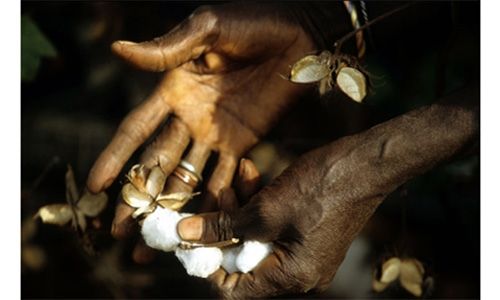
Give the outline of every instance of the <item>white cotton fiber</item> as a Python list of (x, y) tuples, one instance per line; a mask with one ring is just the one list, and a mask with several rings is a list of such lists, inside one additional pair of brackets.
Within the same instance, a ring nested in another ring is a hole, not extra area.
[(223, 259), (221, 265), (221, 267), (225, 269), (227, 273), (231, 274), (232, 273), (237, 272), (239, 271), (236, 265), (236, 260), (242, 248), (242, 246), (238, 246), (236, 247), (232, 247), (226, 248), (222, 250), (223, 255)]
[(143, 237), (147, 245), (152, 248), (168, 252), (169, 251), (174, 251), (180, 242), (181, 240), (177, 232), (177, 224), (181, 219), (191, 215), (192, 214), (180, 214), (176, 211), (171, 210), (167, 208), (157, 207), (154, 212), (148, 215), (144, 220), (141, 231)]
[(183, 250), (179, 248), (176, 249), (175, 253), (178, 258), (181, 262), (189, 275), (194, 276), (205, 278), (216, 271), (220, 266), (222, 262), (223, 258), (222, 252), (219, 248), (213, 247), (203, 247), (201, 248), (196, 248), (187, 250)]
[(236, 260), (236, 266), (239, 271), (246, 273), (254, 269), (272, 250), (272, 243), (263, 243), (256, 241), (245, 241), (243, 246)]
[(223, 250), (213, 247), (203, 247), (186, 250), (181, 250), (178, 246), (181, 240), (177, 232), (177, 223), (182, 219), (192, 215), (171, 210), (167, 208), (157, 207), (154, 212), (148, 215), (144, 220), (141, 231), (143, 237), (147, 245), (152, 248), (168, 252), (175, 250), (176, 255), (183, 265), (189, 275), (205, 278), (214, 272), (221, 266), (229, 273), (240, 272), (246, 273), (252, 270), (272, 251), (272, 243), (263, 243), (256, 241), (247, 241), (241, 246), (227, 248)]

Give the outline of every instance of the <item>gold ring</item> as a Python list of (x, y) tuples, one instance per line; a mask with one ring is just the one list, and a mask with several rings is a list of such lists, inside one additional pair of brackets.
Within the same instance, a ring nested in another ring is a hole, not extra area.
[(194, 175), (197, 179), (198, 181), (202, 181), (202, 177), (201, 176), (194, 166), (192, 164), (185, 160), (181, 160), (178, 166), (188, 171)]
[(199, 181), (198, 177), (193, 173), (192, 172), (181, 167), (177, 167), (173, 172), (173, 174), (183, 182), (194, 189), (198, 185)]

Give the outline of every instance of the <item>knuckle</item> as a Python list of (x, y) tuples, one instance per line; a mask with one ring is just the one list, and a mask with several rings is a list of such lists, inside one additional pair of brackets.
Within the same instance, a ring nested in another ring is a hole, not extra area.
[(207, 191), (211, 193), (215, 198), (218, 198), (220, 193), (221, 189), (225, 187), (225, 183), (224, 183), (223, 179), (218, 176), (212, 176), (210, 179), (209, 183), (207, 185)]
[(147, 138), (147, 125), (142, 121), (138, 119), (135, 116), (131, 115), (124, 120), (118, 129), (118, 133), (124, 136), (131, 141), (144, 140)]
[(214, 12), (215, 10), (213, 6), (209, 5), (202, 5), (197, 8), (196, 8), (190, 17), (190, 18), (197, 17), (201, 17), (201, 16), (214, 14)]
[(230, 216), (226, 212), (222, 211), (219, 213), (218, 222), (218, 236), (219, 236), (221, 240), (227, 240), (232, 238), (233, 237), (232, 224)]
[(205, 221), (203, 231), (202, 242), (206, 242), (210, 243), (214, 242), (227, 240), (233, 237), (232, 224), (230, 216), (222, 211), (215, 214), (211, 213), (204, 214)]

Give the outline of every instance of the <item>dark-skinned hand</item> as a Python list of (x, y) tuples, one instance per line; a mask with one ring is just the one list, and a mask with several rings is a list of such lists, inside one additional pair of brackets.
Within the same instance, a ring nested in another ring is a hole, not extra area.
[[(182, 158), (190, 163), (201, 173), (212, 150), (218, 153), (218, 162), (206, 185), (206, 198), (202, 209), (208, 211), (216, 208), (219, 192), (230, 185), (239, 160), (268, 130), (304, 89), (281, 78), (278, 74), (288, 74), (290, 65), (314, 49), (314, 44), (299, 24), (282, 10), (273, 9), (273, 5), (228, 4), (211, 7), (200, 7), (191, 16), (165, 35), (148, 42), (138, 43), (119, 41), (112, 44), (113, 52), (133, 65), (147, 71), (166, 72), (165, 76), (151, 96), (129, 114), (121, 123), (114, 137), (98, 158), (90, 172), (87, 183), (88, 189), (96, 194), (111, 185), (124, 165), (133, 153), (155, 130), (168, 117), (173, 119), (157, 137), (156, 141), (143, 153), (140, 163), (150, 168), (158, 164), (168, 176), (173, 171)], [(136, 227), (131, 217), (132, 209), (121, 202), (117, 207), (111, 234), (118, 238), (129, 237)], [(171, 175), (166, 182), (165, 192), (190, 192), (193, 188)], [(142, 245), (133, 254), (137, 261), (148, 261), (148, 250)], [(190, 141), (192, 145), (188, 153), (184, 153)]]
[[(281, 174), (276, 180), (252, 197), (249, 203), (240, 209), (206, 213), (183, 219), (178, 226), (179, 236), (188, 241), (214, 242), (237, 237), (244, 240), (257, 240), (263, 242), (274, 242), (274, 251), (252, 271), (246, 274), (238, 273), (228, 274), (221, 268), (209, 277), (224, 298), (266, 297), (287, 294), (300, 294), (310, 291), (323, 291), (330, 283), (344, 257), (348, 247), (378, 206), (387, 195), (409, 179), (458, 154), (477, 139), (479, 129), (477, 105), (453, 104), (457, 100), (477, 101), (479, 93), (476, 86), (461, 91), (439, 103), (413, 111), (374, 127), (362, 133), (344, 138), (304, 155)], [(233, 196), (223, 194), (225, 199), (235, 198)]]

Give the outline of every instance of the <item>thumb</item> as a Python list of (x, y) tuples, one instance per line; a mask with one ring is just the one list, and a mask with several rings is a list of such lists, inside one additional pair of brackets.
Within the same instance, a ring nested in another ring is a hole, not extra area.
[(203, 243), (213, 243), (221, 241), (225, 241), (233, 238), (237, 238), (241, 240), (249, 239), (264, 242), (268, 242), (275, 239), (276, 229), (272, 222), (264, 222), (265, 218), (261, 213), (258, 205), (252, 205), (252, 202), (241, 209), (234, 211), (223, 211), (204, 213), (182, 219), (177, 226), (177, 231), (182, 240)]
[(205, 213), (182, 219), (177, 226), (178, 233), (182, 240), (193, 241), (204, 243), (212, 243), (220, 241), (228, 240), (235, 237), (233, 229), (233, 218), (227, 213), (223, 211), (215, 212)]
[(127, 41), (115, 41), (111, 47), (113, 52), (120, 57), (139, 68), (149, 71), (163, 71), (175, 68), (186, 62), (197, 58), (202, 54), (208, 51), (218, 36), (217, 18), (210, 8), (204, 8), (195, 11), (191, 17), (185, 20), (168, 33), (162, 36), (149, 41), (138, 43)]

